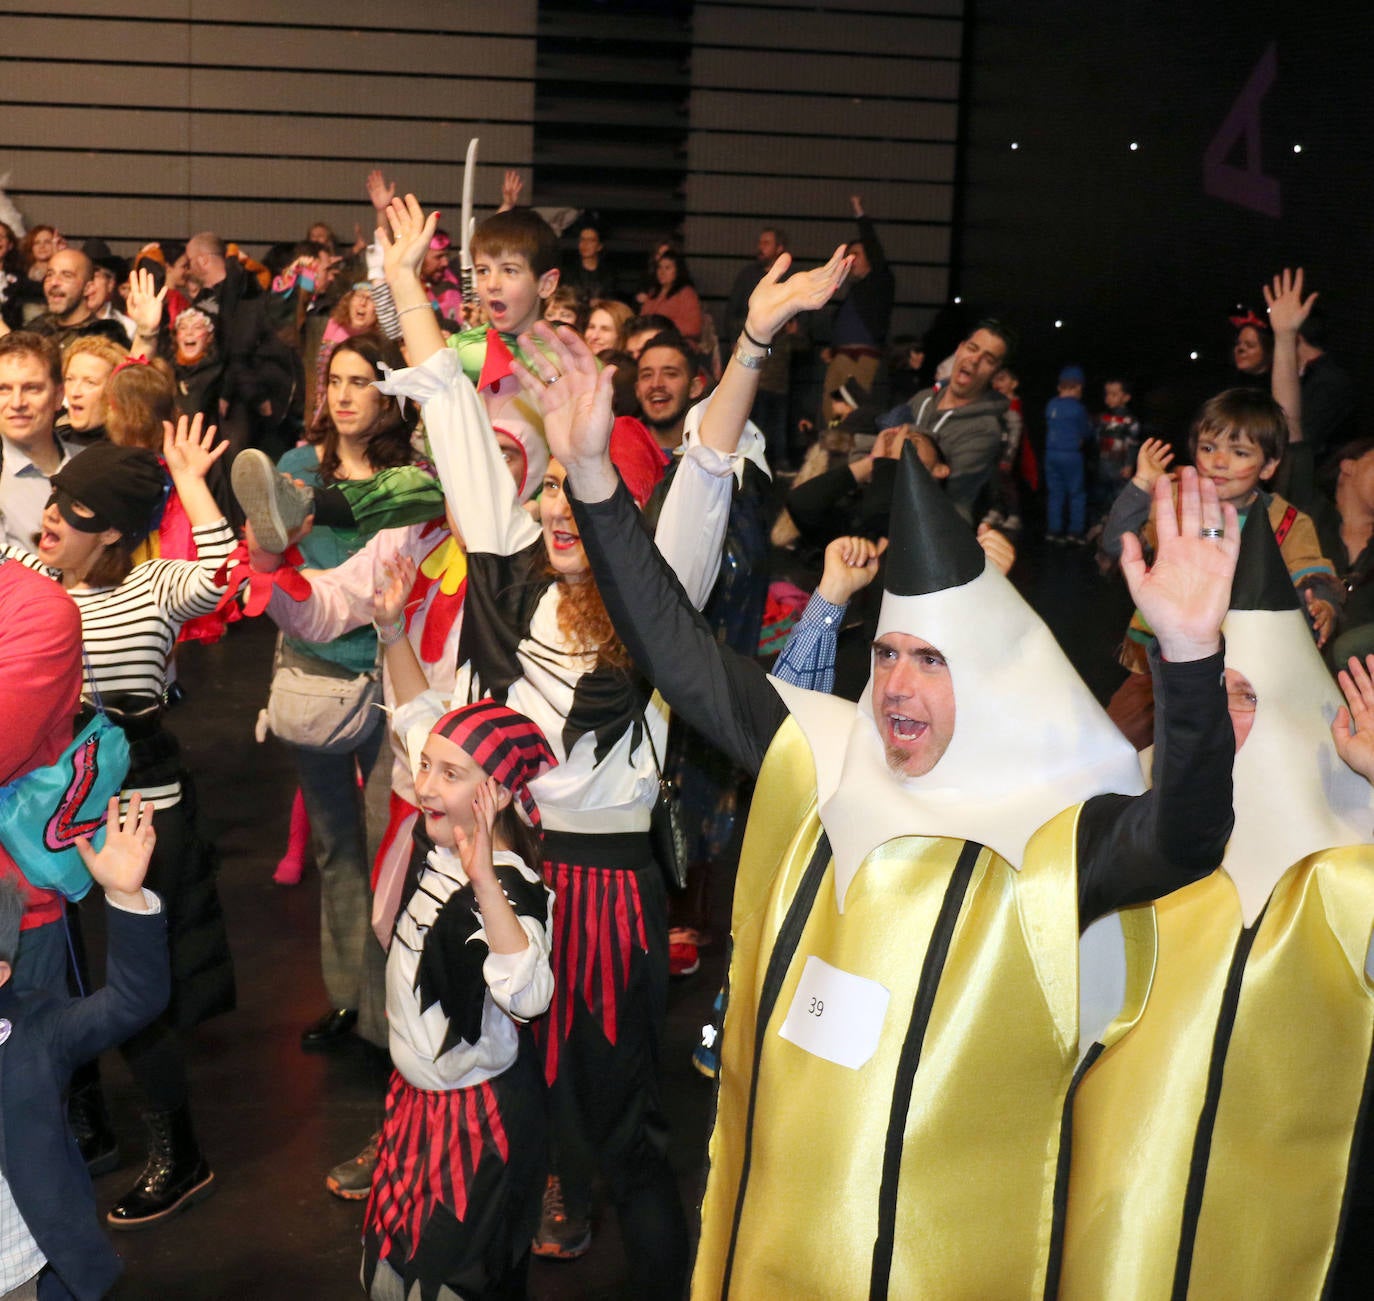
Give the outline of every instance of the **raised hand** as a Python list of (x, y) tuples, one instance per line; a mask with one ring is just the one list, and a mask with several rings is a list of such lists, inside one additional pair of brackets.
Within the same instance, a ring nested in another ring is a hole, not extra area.
[(128, 812), (121, 826), (118, 796), (111, 796), (107, 810), (105, 844), (97, 852), (86, 837), (78, 837), (75, 842), (78, 853), (95, 882), (118, 902), (142, 911), (144, 906), (141, 890), (156, 840), (153, 824), (153, 804), (144, 803), (139, 793), (131, 795)]
[(373, 169), (367, 174), (366, 189), (369, 199), (380, 221), (384, 212), (396, 196), (396, 186), (394, 182), (388, 183), (381, 169)]
[(1235, 507), (1218, 501), (1215, 485), (1188, 466), (1180, 472), (1178, 508), (1174, 504), (1171, 481), (1161, 475), (1154, 486), (1154, 509), (1157, 537), (1155, 565), (1146, 566), (1140, 540), (1133, 532), (1123, 534), (1121, 567), (1136, 605), (1151, 626), (1166, 660), (1181, 662), (1205, 658), (1220, 649), (1220, 627), (1229, 605), (1232, 581), (1240, 543), (1240, 527)]
[(1007, 575), (1015, 562), (1016, 548), (1007, 535), (991, 525), (984, 523), (979, 525), (977, 532), (977, 539), (988, 559), (1003, 575)]
[(868, 586), (877, 574), (879, 559), (888, 546), (886, 537), (876, 542), (858, 536), (842, 536), (832, 541), (825, 550), (823, 575), (817, 589), (818, 594), (833, 605), (842, 606), (847, 604), (857, 592)]
[(503, 212), (511, 209), (518, 205), (524, 186), (520, 173), (516, 170), (510, 169), (504, 173), (501, 193), (502, 203), (499, 211)]
[(844, 281), (854, 259), (846, 256), (843, 243), (823, 266), (782, 279), (791, 265), (791, 255), (785, 252), (778, 256), (750, 295), (745, 329), (752, 338), (764, 344), (770, 343), (779, 331), (800, 312), (816, 310), (828, 302)]
[(191, 419), (184, 415), (179, 416), (175, 428), (170, 421), (163, 421), (164, 434), (163, 457), (174, 480), (180, 477), (204, 480), (211, 465), (227, 451), (229, 444), (227, 440), (215, 444), (217, 427), (213, 425), (203, 427), (202, 413), (196, 413)]
[(1340, 669), (1337, 679), (1347, 704), (1339, 709), (1331, 725), (1333, 740), (1339, 755), (1348, 766), (1374, 784), (1374, 681), (1370, 678), (1374, 670), (1374, 654), (1363, 665), (1357, 657), (1351, 657), (1346, 668)]
[(435, 210), (426, 218), (418, 201), (413, 194), (406, 194), (404, 201), (393, 197), (384, 210), (385, 223), (376, 229), (377, 243), (382, 248), (384, 269), (389, 282), (395, 283), (396, 278), (412, 277), (418, 282), (421, 263), (437, 228), (440, 214)]
[(1314, 293), (1304, 299), (1302, 294), (1304, 275), (1302, 267), (1295, 270), (1286, 268), (1273, 278), (1271, 284), (1263, 286), (1263, 294), (1268, 310), (1270, 326), (1275, 336), (1297, 333), (1305, 322), (1318, 295)]
[(861, 196), (854, 194), (849, 197), (849, 201), (852, 214), (857, 219), (862, 218), (865, 214), (864, 208)]
[(1163, 440), (1150, 438), (1143, 441), (1138, 453), (1134, 482), (1144, 491), (1152, 492), (1158, 479), (1166, 473), (1174, 458), (1174, 453), (1170, 445)]
[(498, 796), (498, 784), (494, 778), (489, 777), (477, 787), (473, 802), (474, 826), (471, 834), (466, 833), (457, 823), (453, 823), (456, 846), (466, 874), (477, 891), (496, 879), (492, 858), (492, 834), (499, 805)]
[(552, 455), (564, 465), (579, 497), (586, 501), (605, 500), (615, 489), (616, 476), (608, 455), (609, 441), (614, 419), (612, 405), (614, 366), (598, 370), (596, 359), (581, 337), (567, 325), (555, 330), (544, 321), (519, 338), (520, 347), (531, 362), (529, 367), (516, 360), (513, 367), (524, 389), (543, 411), (545, 433)]
[(402, 620), (407, 602), (416, 580), (417, 570), (414, 560), (403, 554), (398, 554), (393, 560), (383, 561), (374, 588), (373, 611), (374, 622), (380, 627), (395, 626)]
[(1337, 620), (1337, 612), (1331, 602), (1317, 597), (1313, 591), (1309, 590), (1304, 595), (1305, 605), (1314, 630), (1317, 635), (1316, 643), (1319, 649), (1324, 647), (1334, 631)]
[(154, 277), (148, 269), (140, 267), (134, 270), (130, 277), (125, 308), (126, 314), (134, 321), (138, 336), (152, 337), (157, 334), (162, 318), (164, 302), (169, 288), (165, 283), (160, 291), (156, 290)]

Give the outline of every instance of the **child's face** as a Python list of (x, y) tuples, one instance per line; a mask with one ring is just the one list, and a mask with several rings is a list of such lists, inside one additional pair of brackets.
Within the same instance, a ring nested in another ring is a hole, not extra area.
[(1081, 399), (1083, 391), (1083, 387), (1082, 383), (1076, 382), (1061, 382), (1058, 387), (1058, 392), (1061, 396), (1070, 397)]
[(481, 253), (474, 257), (475, 281), (479, 297), (488, 314), (490, 322), (499, 332), (519, 334), (532, 326), (542, 317), (544, 302), (557, 288), (559, 272), (555, 269), (538, 278), (534, 274), (525, 256), (520, 253), (501, 251), (494, 253)]
[(474, 830), (473, 799), (487, 774), (463, 748), (448, 738), (432, 734), (425, 741), (415, 778), (416, 795), (427, 833), (436, 846), (452, 849), (457, 847), (455, 826), (469, 836)]
[(1257, 444), (1244, 432), (1228, 431), (1219, 434), (1201, 433), (1198, 439), (1195, 461), (1199, 475), (1209, 478), (1216, 486), (1220, 502), (1230, 502), (1238, 508), (1247, 506), (1254, 497), (1261, 479), (1270, 477), (1278, 467), (1278, 459), (1265, 460)]
[(1108, 409), (1119, 410), (1127, 405), (1131, 396), (1126, 392), (1120, 383), (1114, 382), (1108, 382), (1104, 388), (1104, 401)]
[(1013, 372), (1003, 369), (995, 374), (991, 382), (994, 389), (1000, 394), (1008, 398), (1015, 396), (1019, 388), (1019, 381)]

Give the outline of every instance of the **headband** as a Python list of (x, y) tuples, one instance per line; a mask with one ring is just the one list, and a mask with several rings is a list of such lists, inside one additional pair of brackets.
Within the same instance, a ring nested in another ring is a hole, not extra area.
[(511, 792), (530, 825), (538, 829), (541, 823), (538, 808), (527, 784), (558, 763), (542, 731), (528, 718), (489, 698), (449, 712), (436, 722), (430, 732), (456, 743), (475, 760), (481, 768)]

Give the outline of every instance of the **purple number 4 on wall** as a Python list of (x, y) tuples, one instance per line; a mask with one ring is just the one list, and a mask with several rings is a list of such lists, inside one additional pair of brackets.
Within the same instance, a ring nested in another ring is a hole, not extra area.
[[(1256, 64), (1246, 83), (1205, 152), (1203, 161), (1204, 189), (1208, 195), (1274, 218), (1281, 216), (1280, 184), (1276, 178), (1265, 175), (1262, 169), (1261, 130), (1261, 108), (1263, 99), (1274, 83), (1277, 70), (1276, 45), (1271, 43)], [(1242, 139), (1244, 146), (1244, 167), (1225, 161)]]

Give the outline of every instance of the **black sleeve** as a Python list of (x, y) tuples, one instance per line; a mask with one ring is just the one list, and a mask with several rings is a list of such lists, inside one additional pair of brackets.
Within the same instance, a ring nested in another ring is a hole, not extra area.
[(841, 465), (796, 485), (786, 497), (786, 507), (798, 529), (808, 540), (822, 545), (848, 532), (851, 509), (858, 499), (860, 487), (847, 465)]
[(857, 219), (860, 238), (873, 271), (883, 273), (888, 272), (888, 265), (884, 250), (871, 219), (866, 215)]
[(719, 644), (655, 546), (623, 482), (608, 501), (588, 505), (569, 497), (598, 588), (616, 629), (640, 672), (652, 682), (672, 709), (748, 771), (756, 774), (772, 738), (788, 714), (780, 697), (756, 663)]
[(1152, 790), (1140, 796), (1102, 795), (1087, 801), (1080, 818), (1078, 833), (1078, 880), (1080, 928), (1112, 910), (1163, 896), (1209, 874), (1220, 863), (1233, 826), (1232, 789), (1234, 736), (1226, 705), (1223, 654), (1190, 663), (1166, 664), (1153, 645), (1150, 652), (1156, 707)]

